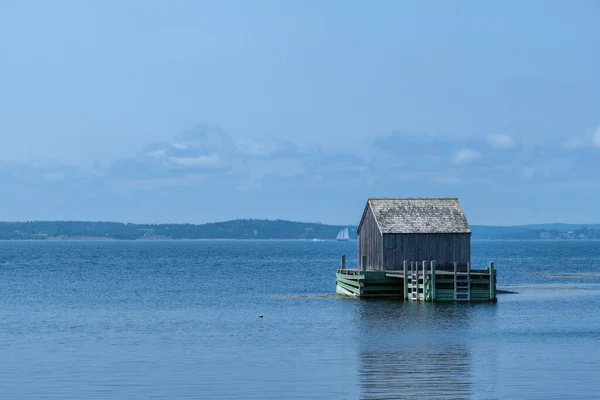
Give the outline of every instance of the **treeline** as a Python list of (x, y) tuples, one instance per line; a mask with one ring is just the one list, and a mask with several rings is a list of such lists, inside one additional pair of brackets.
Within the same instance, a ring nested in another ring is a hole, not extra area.
[(513, 240), (533, 240), (537, 239), (546, 240), (552, 239), (573, 240), (600, 239), (600, 226), (596, 225), (588, 226), (584, 225), (576, 227), (572, 225), (562, 224), (548, 224), (546, 228), (542, 225), (504, 227), (484, 226), (472, 226), (472, 239)]
[[(0, 240), (8, 240), (19, 239), (24, 240), (77, 239), (108, 239), (127, 240), (150, 239), (335, 239), (339, 231), (346, 226), (341, 226), (279, 220), (239, 219), (230, 221), (202, 224), (140, 224), (109, 222), (54, 221), (0, 222)], [(550, 224), (544, 225), (502, 227), (472, 225), (472, 239), (506, 239), (514, 240), (559, 239), (579, 240), (586, 239), (600, 239), (600, 225), (581, 226)], [(356, 239), (356, 226), (348, 226), (350, 239)]]
[[(106, 222), (52, 221), (0, 222), (0, 240), (25, 239), (47, 240), (52, 239), (79, 238), (113, 239), (124, 240), (149, 239), (335, 239), (338, 233), (344, 226), (276, 220), (241, 219), (229, 221), (203, 224), (141, 224)], [(356, 238), (356, 226), (349, 228), (350, 238)]]

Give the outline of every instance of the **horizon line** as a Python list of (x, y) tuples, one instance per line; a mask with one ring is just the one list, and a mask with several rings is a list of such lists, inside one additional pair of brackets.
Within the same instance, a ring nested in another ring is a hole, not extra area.
[[(199, 223), (191, 222), (130, 222), (103, 220), (90, 220), (68, 219), (38, 219), (15, 221), (0, 221), (0, 224), (15, 224), (65, 222), (86, 223), (108, 223), (128, 225), (193, 225), (197, 226), (224, 223), (239, 221), (291, 222), (291, 223), (323, 225), (339, 227), (358, 227), (358, 224), (339, 224), (308, 221), (301, 221), (277, 218), (273, 219), (267, 218), (237, 218), (233, 219)], [(514, 227), (512, 228), (550, 225), (578, 225), (582, 226), (593, 225), (600, 225), (600, 223), (581, 223), (559, 222), (547, 222), (543, 223), (531, 223), (518, 225), (468, 224), (472, 226), (501, 228)]]

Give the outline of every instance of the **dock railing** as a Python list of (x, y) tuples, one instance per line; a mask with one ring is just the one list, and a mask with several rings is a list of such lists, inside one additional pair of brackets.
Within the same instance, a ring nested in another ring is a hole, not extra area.
[(364, 271), (362, 271), (358, 269), (338, 269), (337, 272), (338, 273), (345, 275), (359, 275)]
[(355, 269), (347, 269), (346, 259), (346, 255), (342, 255), (340, 261), (340, 268), (336, 271), (339, 273), (347, 275), (359, 275), (363, 272), (368, 270), (367, 263), (367, 256), (365, 255), (362, 256), (360, 261), (361, 265), (360, 265)]
[[(347, 269), (345, 256), (341, 256), (340, 267), (336, 272), (340, 275), (345, 275), (350, 279), (358, 280), (365, 279), (366, 284), (375, 287), (381, 283), (373, 284), (373, 279), (402, 279), (403, 290), (400, 291), (406, 300), (410, 299), (418, 301), (435, 301), (439, 298), (443, 301), (453, 300), (457, 301), (486, 300), (496, 300), (496, 272), (493, 262), (490, 262), (486, 269), (471, 269), (470, 262), (461, 264), (457, 262), (440, 267), (433, 261), (404, 261), (401, 269), (397, 268), (368, 272), (366, 255), (360, 258), (360, 266), (355, 269)], [(362, 294), (363, 281), (360, 285)], [(342, 281), (346, 278), (340, 277)]]
[[(495, 273), (493, 260), (485, 269), (472, 269), (470, 262), (464, 263), (455, 262), (451, 264), (440, 265), (435, 263), (435, 261), (405, 261), (400, 268), (385, 268), (382, 270), (391, 273), (401, 273), (406, 274), (418, 270), (425, 270), (429, 275), (433, 272), (440, 275), (462, 275), (479, 274), (494, 275)], [(348, 275), (360, 275), (361, 272), (369, 270), (367, 266), (367, 257), (363, 255), (360, 260), (360, 265), (353, 269), (348, 269), (346, 256), (342, 254), (340, 261), (340, 267), (337, 272)]]
[[(493, 271), (493, 261), (484, 269), (473, 269), (470, 264), (470, 262), (464, 263), (458, 263), (458, 262), (443, 264), (435, 263), (435, 261), (428, 261), (424, 260), (422, 261), (405, 261), (403, 266), (391, 268), (383, 268), (382, 270), (391, 272), (396, 271), (402, 272), (406, 265), (409, 269), (411, 264), (416, 268), (424, 263), (429, 267), (433, 263), (435, 271), (457, 273), (459, 274), (464, 273), (489, 273), (491, 268)], [(364, 271), (369, 270), (367, 266), (367, 258), (364, 254), (360, 260), (360, 265), (353, 269), (348, 269), (346, 255), (342, 255), (340, 261), (340, 266), (339, 270), (354, 271)]]

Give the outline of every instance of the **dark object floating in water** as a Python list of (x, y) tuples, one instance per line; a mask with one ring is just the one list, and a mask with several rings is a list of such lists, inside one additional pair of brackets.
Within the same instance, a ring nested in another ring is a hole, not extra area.
[(506, 290), (497, 289), (496, 292), (498, 294), (518, 294), (518, 292)]
[(260, 313), (259, 318), (263, 318), (263, 315), (261, 314)]

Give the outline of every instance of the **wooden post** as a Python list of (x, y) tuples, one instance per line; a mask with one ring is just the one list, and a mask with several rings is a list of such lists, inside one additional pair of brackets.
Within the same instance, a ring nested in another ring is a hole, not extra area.
[(410, 273), (411, 285), (410, 283), (411, 289), (411, 300), (414, 300), (414, 289), (415, 291), (414, 284), (414, 275), (415, 271), (414, 270), (414, 266), (415, 262), (411, 260), (410, 265)]
[(436, 286), (435, 285), (435, 261), (431, 261), (431, 297), (432, 301), (435, 301)]
[(362, 257), (361, 267), (362, 271), (366, 271), (367, 269), (367, 257), (368, 256), (364, 255)]
[(343, 271), (346, 267), (346, 257), (347, 256), (343, 255), (341, 257), (341, 268)]
[(407, 266), (407, 262), (406, 259), (403, 263), (404, 284), (404, 299), (407, 300), (408, 300), (408, 275)]
[(424, 259), (422, 262), (423, 280), (423, 300), (426, 301), (425, 288), (426, 290), (426, 262)]
[(419, 262), (417, 261), (415, 261), (415, 275), (417, 279), (416, 284), (412, 289), (417, 291), (417, 301), (419, 301)]
[(457, 275), (458, 263), (456, 262), (454, 262), (454, 298), (456, 301), (457, 297)]
[(494, 265), (494, 261), (490, 262), (489, 267), (488, 266), (490, 276), (489, 281), (489, 298), (490, 300), (494, 300), (496, 299), (495, 286)]
[(468, 298), (470, 302), (471, 296), (471, 273), (470, 262), (467, 262), (467, 288)]

